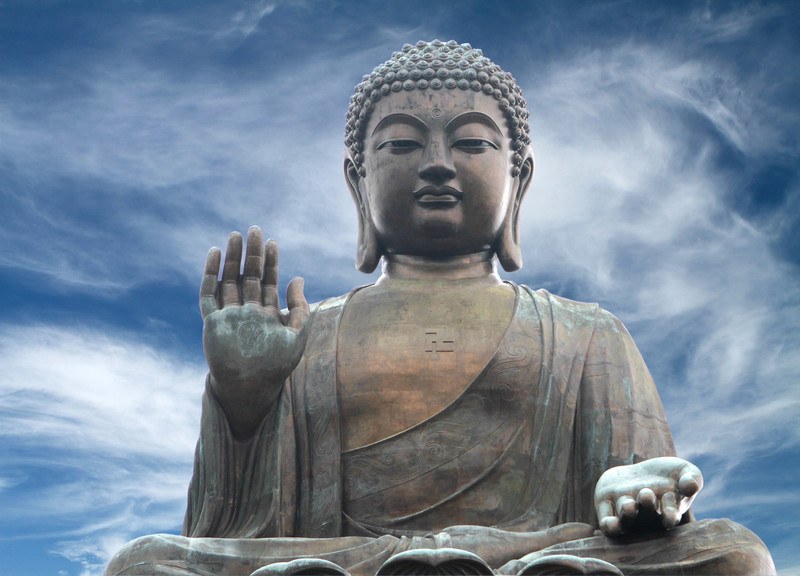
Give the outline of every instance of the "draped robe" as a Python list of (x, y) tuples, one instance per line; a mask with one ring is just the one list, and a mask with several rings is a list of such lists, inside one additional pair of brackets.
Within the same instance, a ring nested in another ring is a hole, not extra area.
[(608, 468), (658, 456), (675, 455), (672, 439), (654, 383), (629, 334), (616, 318), (596, 305), (575, 302), (516, 285), (516, 302), (511, 321), (492, 359), (448, 408), (408, 430), (371, 445), (342, 454), (337, 393), (337, 338), (339, 323), (349, 295), (322, 302), (315, 310), (305, 355), (284, 388), (283, 394), (251, 442), (237, 442), (230, 432), (223, 412), (210, 390), (204, 396), (202, 425), (184, 530), (185, 535), (224, 537), (332, 537), (352, 534), (423, 533), (457, 524), (484, 524), (511, 530), (537, 530), (568, 521), (596, 523), (592, 495), (598, 477)]
[[(404, 549), (442, 546), (437, 532), (454, 525), (491, 526), (511, 532), (530, 532), (570, 522), (598, 525), (592, 497), (598, 477), (609, 468), (676, 453), (656, 388), (638, 350), (621, 322), (595, 304), (580, 303), (517, 285), (513, 316), (491, 360), (448, 407), (409, 429), (370, 445), (343, 452), (337, 391), (337, 334), (349, 295), (321, 302), (313, 313), (305, 355), (283, 388), (282, 394), (252, 439), (242, 442), (233, 438), (221, 407), (207, 386), (183, 533), (190, 538), (152, 536), (164, 559), (138, 564), (144, 572), (160, 565), (164, 574), (211, 574), (215, 571), (191, 565), (193, 560), (218, 567), (219, 573), (248, 573), (261, 565), (309, 555), (330, 559), (355, 573), (371, 574), (386, 558)], [(583, 548), (598, 556), (611, 545), (607, 539), (595, 536), (560, 551), (580, 555)], [(729, 533), (741, 536), (741, 528), (731, 523), (683, 539), (712, 542), (711, 533), (730, 544)], [(117, 565), (136, 564), (136, 540), (118, 556)], [(748, 531), (739, 547), (764, 545)], [(137, 568), (118, 569), (112, 561), (108, 574), (138, 574)], [(668, 553), (655, 568), (675, 572)]]

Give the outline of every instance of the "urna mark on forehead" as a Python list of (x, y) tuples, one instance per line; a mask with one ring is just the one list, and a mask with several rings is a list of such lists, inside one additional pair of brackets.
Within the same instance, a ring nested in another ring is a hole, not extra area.
[(495, 100), (506, 118), (514, 152), (512, 159), (512, 177), (519, 175), (524, 156), (524, 150), (530, 143), (529, 115), (522, 92), (511, 74), (503, 70), (484, 56), (481, 50), (472, 48), (471, 44), (460, 44), (452, 40), (447, 42), (435, 40), (429, 42), (421, 41), (414, 46), (406, 44), (400, 52), (393, 53), (391, 58), (364, 77), (351, 98), (346, 118), (345, 145), (360, 175), (365, 176), (363, 151), (367, 125), (376, 103), (387, 97), (417, 90), (456, 90), (480, 93)]

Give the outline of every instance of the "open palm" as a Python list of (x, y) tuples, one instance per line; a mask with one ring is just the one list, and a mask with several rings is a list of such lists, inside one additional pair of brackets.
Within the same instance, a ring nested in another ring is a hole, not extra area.
[(219, 276), (221, 253), (216, 247), (209, 251), (200, 292), (200, 307), (204, 322), (204, 350), (210, 371), (212, 388), (223, 406), (233, 428), (245, 433), (256, 424), (275, 401), (286, 379), (297, 365), (305, 349), (309, 307), (303, 295), (303, 281), (299, 278), (292, 279), (287, 289), (288, 314), (280, 311), (277, 286), (278, 274), (278, 246), (272, 239), (265, 245), (259, 227), (252, 227), (248, 232), (243, 272), (239, 274), (242, 258), (242, 236), (236, 232), (230, 234), (221, 280)]

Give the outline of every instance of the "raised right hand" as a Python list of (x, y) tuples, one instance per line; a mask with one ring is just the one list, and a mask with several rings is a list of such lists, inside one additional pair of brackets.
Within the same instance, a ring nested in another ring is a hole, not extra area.
[(288, 315), (281, 314), (277, 290), (278, 258), (278, 245), (272, 239), (264, 246), (261, 230), (257, 227), (250, 227), (247, 238), (247, 249), (243, 273), (239, 274), (242, 257), (242, 236), (237, 232), (230, 234), (221, 282), (218, 278), (222, 253), (215, 247), (209, 251), (200, 292), (200, 307), (204, 322), (204, 350), (211, 376), (211, 385), (226, 414), (233, 432), (240, 437), (250, 436), (279, 396), (284, 382), (298, 364), (305, 348), (309, 307), (303, 295), (303, 280), (295, 277), (287, 288)]

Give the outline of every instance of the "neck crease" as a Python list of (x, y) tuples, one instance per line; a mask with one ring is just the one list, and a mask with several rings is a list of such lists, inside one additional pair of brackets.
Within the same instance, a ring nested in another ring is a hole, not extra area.
[(498, 284), (502, 282), (496, 272), (496, 266), (492, 250), (446, 258), (430, 258), (426, 257), (394, 254), (385, 256), (381, 277), (377, 280), (377, 285), (395, 281), (434, 280), (480, 281), (492, 284)]

